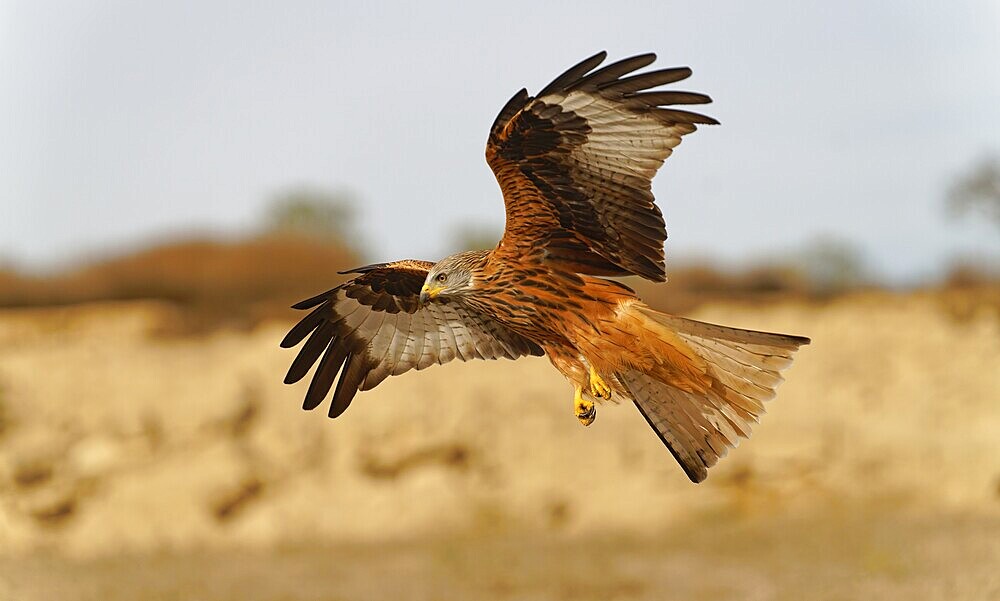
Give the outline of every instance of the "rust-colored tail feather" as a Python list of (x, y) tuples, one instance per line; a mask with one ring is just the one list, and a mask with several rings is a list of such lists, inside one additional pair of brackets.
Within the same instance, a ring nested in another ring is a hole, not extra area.
[(620, 382), (627, 388), (637, 407), (693, 482), (703, 482), (711, 467), (743, 438), (750, 437), (751, 427), (765, 411), (764, 402), (774, 398), (776, 388), (783, 380), (779, 372), (790, 366), (795, 352), (799, 347), (810, 342), (808, 338), (725, 327), (668, 315), (643, 307), (641, 311), (644, 315), (677, 335), (707, 364), (712, 381), (711, 388), (704, 392), (687, 392), (640, 370), (625, 370), (616, 374)]

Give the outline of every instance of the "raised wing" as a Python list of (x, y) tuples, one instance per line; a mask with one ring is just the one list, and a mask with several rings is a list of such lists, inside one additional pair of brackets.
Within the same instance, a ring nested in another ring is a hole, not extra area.
[(506, 230), (498, 251), (520, 256), (540, 256), (578, 272), (595, 275), (635, 274), (654, 281), (666, 281), (663, 246), (666, 237), (665, 222), (651, 192), (651, 179), (684, 135), (696, 131), (696, 124), (718, 124), (713, 118), (665, 106), (710, 103), (707, 95), (682, 91), (649, 91), (655, 87), (685, 79), (692, 73), (687, 67), (660, 70), (624, 77), (654, 62), (655, 54), (638, 55), (595, 70), (607, 56), (603, 51), (566, 71), (532, 98), (523, 88), (501, 110), (491, 129), (486, 151), (487, 161), (498, 179), (506, 205)]
[(290, 330), (281, 343), (282, 347), (291, 348), (308, 338), (290, 367), (284, 381), (289, 384), (300, 381), (318, 360), (318, 366), (304, 400), (303, 409), (312, 410), (322, 403), (340, 372), (329, 415), (332, 419), (343, 413), (359, 390), (370, 390), (387, 377), (457, 359), (463, 360), (509, 358), (544, 354), (539, 346), (503, 326), (488, 315), (475, 313), (456, 303), (429, 303), (421, 306), (419, 299), (420, 289), (433, 262), (404, 260), (391, 263), (371, 265), (346, 272), (361, 275), (331, 290), (296, 304), (292, 308), (313, 310)]

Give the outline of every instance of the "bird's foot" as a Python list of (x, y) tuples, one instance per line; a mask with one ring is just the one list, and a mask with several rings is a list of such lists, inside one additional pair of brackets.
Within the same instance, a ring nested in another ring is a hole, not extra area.
[(596, 371), (590, 366), (589, 379), (590, 377), (590, 391), (594, 396), (608, 400), (612, 398), (612, 390)]
[(596, 407), (594, 403), (583, 398), (581, 386), (575, 389), (574, 404), (574, 412), (577, 418), (584, 426), (588, 426), (592, 424), (596, 417)]

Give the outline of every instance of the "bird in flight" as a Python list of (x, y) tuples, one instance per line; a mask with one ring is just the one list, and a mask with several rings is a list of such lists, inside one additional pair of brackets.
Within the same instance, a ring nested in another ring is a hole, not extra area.
[(573, 386), (573, 412), (584, 426), (595, 421), (597, 400), (631, 400), (692, 481), (701, 482), (718, 459), (750, 434), (798, 349), (808, 338), (725, 327), (665, 314), (646, 306), (630, 288), (607, 277), (635, 275), (657, 282), (666, 282), (663, 245), (667, 235), (664, 220), (651, 191), (651, 179), (676, 146), (699, 125), (718, 124), (713, 118), (675, 107), (711, 103), (706, 94), (657, 88), (690, 77), (691, 69), (682, 67), (635, 72), (655, 62), (655, 54), (638, 55), (601, 67), (607, 55), (603, 51), (568, 69), (533, 96), (522, 88), (502, 107), (489, 132), (485, 156), (502, 190), (506, 211), (505, 234), (494, 249), (463, 252), (432, 262), (408, 259), (347, 270), (355, 278), (293, 306), (310, 312), (290, 330), (280, 345), (288, 349), (305, 341), (284, 379), (287, 384), (299, 381), (317, 364), (302, 407), (310, 411), (323, 403), (339, 374), (328, 415), (341, 416), (358, 392), (371, 389), (389, 376), (452, 361), (545, 355)]

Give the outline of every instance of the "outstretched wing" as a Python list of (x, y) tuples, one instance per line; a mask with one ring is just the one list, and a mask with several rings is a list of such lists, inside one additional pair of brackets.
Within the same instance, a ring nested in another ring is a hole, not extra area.
[(313, 310), (290, 330), (280, 344), (286, 348), (294, 347), (308, 337), (289, 369), (284, 381), (289, 384), (300, 381), (318, 360), (318, 365), (302, 406), (309, 411), (322, 403), (340, 372), (329, 415), (332, 419), (343, 413), (359, 390), (370, 390), (387, 377), (453, 360), (516, 358), (526, 355), (543, 355), (538, 345), (511, 331), (487, 315), (473, 312), (457, 303), (419, 303), (419, 293), (432, 263), (412, 259), (358, 268), (344, 273), (355, 273), (359, 276), (331, 290), (296, 304), (292, 308)]
[(654, 54), (635, 56), (595, 70), (607, 56), (603, 51), (566, 71), (533, 98), (523, 89), (508, 101), (492, 126), (486, 150), (487, 161), (498, 179), (506, 205), (506, 230), (498, 251), (521, 257), (541, 253), (545, 260), (558, 262), (575, 271), (595, 275), (635, 274), (654, 281), (666, 281), (663, 248), (666, 237), (665, 222), (651, 192), (651, 179), (684, 135), (696, 131), (696, 124), (718, 124), (713, 118), (665, 106), (710, 103), (707, 95), (682, 91), (650, 91), (655, 87), (685, 79), (692, 73), (687, 67), (658, 70), (624, 77), (656, 60)]

